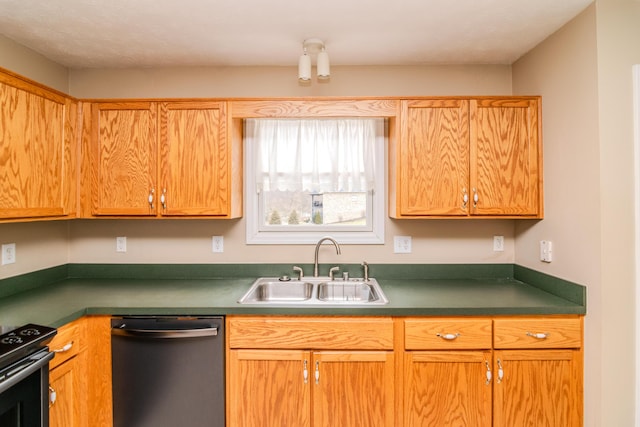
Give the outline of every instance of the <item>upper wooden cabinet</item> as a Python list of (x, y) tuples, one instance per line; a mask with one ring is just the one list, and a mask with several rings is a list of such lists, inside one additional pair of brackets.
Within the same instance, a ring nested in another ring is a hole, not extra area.
[(157, 204), (154, 200), (157, 184), (157, 105), (150, 102), (124, 102), (122, 103), (99, 103), (90, 105), (91, 129), (92, 137), (88, 152), (91, 169), (91, 214), (96, 215), (155, 215)]
[(209, 101), (189, 101), (155, 102), (133, 101), (129, 102), (97, 102), (85, 106), (85, 125), (89, 130), (84, 133), (83, 141), (87, 154), (84, 159), (89, 165), (84, 174), (89, 184), (83, 188), (83, 216), (132, 216), (193, 217), (204, 216), (228, 218), (241, 216), (242, 157), (240, 140), (231, 140), (225, 102)]
[(68, 217), (75, 214), (76, 192), (76, 141), (77, 103), (61, 94), (3, 71), (0, 75), (0, 220), (55, 217)]
[(479, 217), (543, 218), (542, 192), (542, 164), (539, 117), (540, 97), (503, 97), (473, 99), (449, 98), (402, 100), (398, 140), (390, 139), (390, 215), (395, 218)]

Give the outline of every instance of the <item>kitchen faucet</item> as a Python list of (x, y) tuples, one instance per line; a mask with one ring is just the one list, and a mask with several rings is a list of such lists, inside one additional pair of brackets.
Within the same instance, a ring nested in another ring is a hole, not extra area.
[(336, 249), (337, 254), (339, 255), (341, 254), (341, 250), (339, 245), (337, 241), (331, 237), (327, 236), (322, 238), (321, 238), (316, 245), (315, 251), (314, 264), (314, 277), (318, 277), (318, 255), (320, 246), (323, 242), (327, 240), (332, 242), (334, 245)]

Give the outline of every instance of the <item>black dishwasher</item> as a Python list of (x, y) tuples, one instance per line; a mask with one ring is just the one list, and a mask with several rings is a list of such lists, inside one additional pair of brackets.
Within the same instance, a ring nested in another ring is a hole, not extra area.
[(192, 317), (174, 317), (146, 316), (142, 317), (121, 317), (112, 319), (112, 358), (114, 427), (225, 427), (224, 375), (224, 316)]

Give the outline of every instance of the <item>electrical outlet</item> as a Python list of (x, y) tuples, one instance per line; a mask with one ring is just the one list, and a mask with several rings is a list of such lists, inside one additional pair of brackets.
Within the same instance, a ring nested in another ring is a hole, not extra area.
[(116, 237), (116, 252), (126, 252), (127, 250), (127, 238), (125, 237)]
[(16, 244), (14, 243), (11, 243), (7, 244), (3, 244), (2, 247), (2, 265), (12, 264), (16, 262)]
[(496, 252), (500, 252), (504, 251), (504, 236), (493, 236), (493, 250)]
[(411, 236), (394, 236), (394, 253), (412, 253), (412, 241)]
[(217, 253), (222, 253), (224, 250), (224, 241), (223, 236), (213, 236), (212, 239), (212, 252)]

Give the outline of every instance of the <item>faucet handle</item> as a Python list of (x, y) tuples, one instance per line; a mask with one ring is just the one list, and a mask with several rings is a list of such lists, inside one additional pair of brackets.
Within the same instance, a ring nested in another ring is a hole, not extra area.
[(333, 281), (334, 279), (334, 273), (338, 271), (339, 271), (340, 268), (337, 266), (333, 266), (335, 267), (330, 268), (329, 273), (330, 280)]
[(297, 266), (293, 266), (293, 270), (294, 272), (298, 272), (298, 280), (302, 280), (303, 276), (304, 278), (304, 273), (301, 267)]

